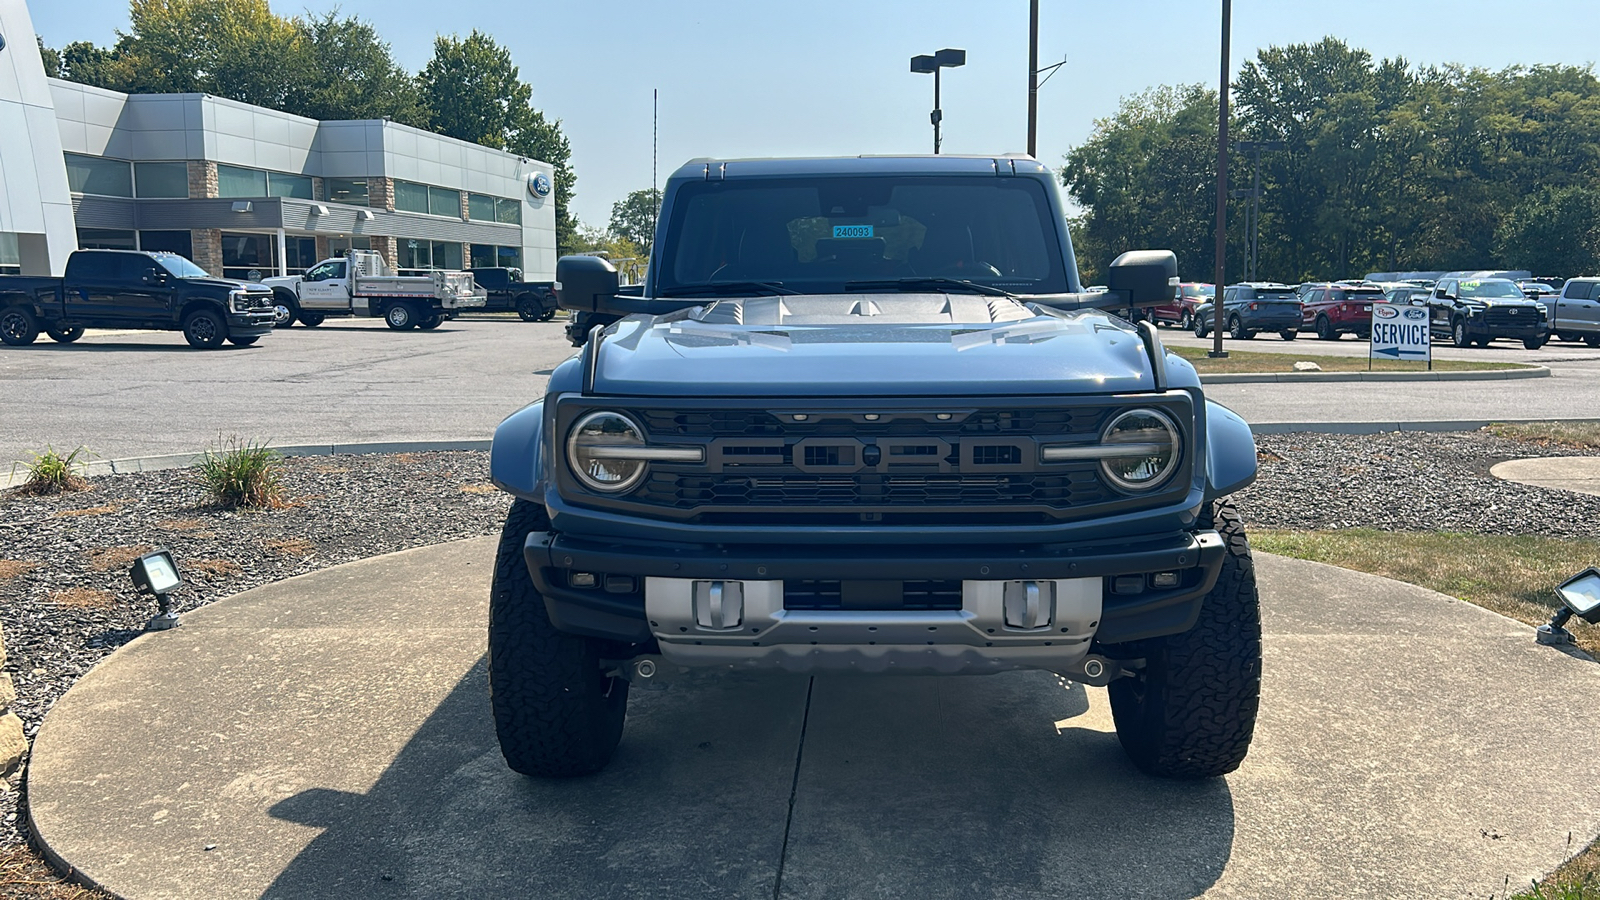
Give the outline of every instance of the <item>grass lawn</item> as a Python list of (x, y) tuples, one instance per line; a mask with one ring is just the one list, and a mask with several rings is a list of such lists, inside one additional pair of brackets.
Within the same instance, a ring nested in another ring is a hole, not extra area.
[[(1265, 373), (1284, 373), (1293, 371), (1293, 363), (1301, 361), (1315, 362), (1325, 372), (1355, 372), (1368, 370), (1367, 358), (1281, 352), (1263, 352), (1229, 349), (1229, 357), (1224, 359), (1210, 359), (1205, 348), (1168, 346), (1168, 350), (1191, 362), (1200, 374)], [(1434, 359), (1433, 371), (1478, 371), (1529, 368), (1517, 363)], [(1383, 372), (1414, 372), (1428, 371), (1427, 365), (1421, 362), (1384, 359), (1371, 361), (1371, 370)]]
[(1600, 422), (1550, 422), (1517, 424), (1497, 423), (1489, 425), (1486, 429), (1498, 436), (1543, 446), (1556, 446), (1577, 449), (1600, 449)]
[[(1260, 531), (1250, 533), (1251, 547), (1266, 552), (1326, 563), (1411, 583), (1459, 598), (1531, 625), (1544, 624), (1559, 604), (1553, 588), (1568, 576), (1600, 561), (1600, 541), (1529, 536), (1501, 536), (1439, 532), (1404, 533), (1358, 528), (1333, 531)], [(1600, 845), (1589, 846), (1532, 889), (1514, 895), (1507, 900), (1600, 900)], [(1600, 657), (1600, 628), (1575, 619), (1567, 625), (1581, 648)], [(1600, 440), (1600, 424), (1587, 431), (1590, 440)]]

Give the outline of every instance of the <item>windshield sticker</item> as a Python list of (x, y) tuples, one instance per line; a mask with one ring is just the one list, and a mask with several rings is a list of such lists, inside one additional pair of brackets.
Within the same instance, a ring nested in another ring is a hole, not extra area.
[(835, 225), (832, 229), (832, 235), (834, 239), (868, 238), (874, 237), (874, 229), (872, 225)]

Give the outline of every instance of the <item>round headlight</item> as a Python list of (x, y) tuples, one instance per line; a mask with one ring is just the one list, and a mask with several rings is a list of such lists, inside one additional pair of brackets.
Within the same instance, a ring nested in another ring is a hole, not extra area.
[(1135, 409), (1116, 416), (1102, 432), (1101, 444), (1108, 447), (1124, 444), (1128, 445), (1128, 456), (1107, 456), (1101, 460), (1102, 473), (1117, 487), (1125, 491), (1144, 492), (1158, 487), (1168, 479), (1176, 468), (1181, 455), (1181, 435), (1167, 414), (1151, 409)]
[(569, 462), (578, 479), (586, 486), (597, 491), (618, 492), (634, 487), (644, 476), (647, 464), (642, 458), (627, 458), (627, 452), (645, 447), (643, 431), (628, 416), (608, 411), (600, 411), (585, 415), (573, 426), (567, 445)]

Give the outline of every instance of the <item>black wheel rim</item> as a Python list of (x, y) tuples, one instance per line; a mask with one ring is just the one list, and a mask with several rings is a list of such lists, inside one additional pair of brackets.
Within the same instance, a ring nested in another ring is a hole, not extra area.
[(12, 313), (0, 318), (0, 333), (12, 339), (21, 339), (26, 335), (28, 328), (27, 318), (19, 313)]
[(216, 324), (209, 317), (201, 316), (193, 320), (190, 325), (190, 334), (198, 341), (205, 343), (210, 343), (216, 340), (217, 336)]

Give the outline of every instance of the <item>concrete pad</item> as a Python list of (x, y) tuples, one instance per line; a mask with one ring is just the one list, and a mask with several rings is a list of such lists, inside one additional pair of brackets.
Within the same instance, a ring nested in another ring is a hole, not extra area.
[(612, 766), (596, 777), (560, 782), (526, 780), (504, 768), (490, 726), (482, 652), (492, 538), (382, 556), (263, 587), (186, 615), (182, 629), (139, 638), (101, 664), (56, 704), (36, 739), (29, 783), (33, 822), (47, 851), (88, 879), (126, 898), (339, 897), (1041, 897), (1482, 896), (1544, 873), (1595, 836), (1600, 819), (1600, 725), (1582, 710), (1600, 686), (1600, 665), (1533, 643), (1531, 628), (1418, 588), (1298, 560), (1258, 558), (1266, 611), (1265, 693), (1256, 742), (1242, 769), (1225, 779), (1180, 784), (1145, 778), (1125, 760), (1115, 737), (1104, 693), (1036, 672), (976, 678), (797, 678), (697, 674), (666, 691), (634, 693), (624, 742)]
[(1500, 479), (1534, 486), (1600, 496), (1600, 457), (1549, 457), (1505, 461), (1494, 466), (1490, 470), (1492, 476)]

